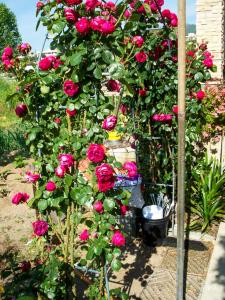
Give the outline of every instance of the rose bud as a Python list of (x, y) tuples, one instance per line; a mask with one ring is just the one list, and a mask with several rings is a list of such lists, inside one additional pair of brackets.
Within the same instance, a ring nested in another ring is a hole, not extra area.
[(137, 174), (137, 167), (135, 162), (125, 162), (123, 166), (123, 169), (128, 171), (128, 177), (135, 177)]
[(67, 170), (65, 166), (59, 166), (55, 169), (55, 173), (57, 177), (62, 178), (64, 177)]
[(88, 240), (88, 239), (90, 235), (87, 229), (83, 230), (81, 234), (79, 236), (80, 240), (84, 241)]
[(121, 88), (121, 85), (119, 81), (117, 80), (109, 80), (106, 85), (109, 91), (120, 92)]
[(117, 117), (113, 115), (108, 116), (103, 122), (102, 127), (102, 128), (108, 131), (110, 131), (114, 129), (117, 123)]
[(78, 17), (78, 13), (72, 9), (70, 8), (65, 8), (64, 11), (64, 15), (67, 21), (71, 23), (75, 23), (77, 21)]
[(66, 109), (67, 116), (68, 115), (71, 117), (75, 116), (77, 112), (76, 109), (70, 110), (71, 109)]
[(56, 117), (54, 121), (56, 124), (60, 124), (61, 123), (61, 119), (58, 117)]
[(83, 17), (81, 18), (80, 19), (80, 20), (75, 23), (75, 26), (77, 30), (79, 33), (84, 35), (88, 33), (90, 28), (89, 20), (87, 18)]
[(47, 182), (46, 186), (46, 190), (50, 192), (54, 191), (56, 188), (56, 184), (52, 181), (48, 181), (50, 182)]
[(101, 212), (102, 214), (104, 210), (103, 205), (101, 201), (98, 201), (94, 203), (93, 207), (95, 211), (101, 214)]
[(32, 224), (34, 232), (35, 235), (38, 236), (43, 236), (48, 230), (48, 223), (46, 221), (40, 220), (38, 220), (32, 223)]
[(73, 97), (78, 94), (79, 90), (79, 86), (76, 82), (75, 84), (72, 80), (66, 80), (64, 83), (63, 89), (64, 87), (64, 93), (69, 96), (72, 97)]
[(119, 247), (124, 246), (125, 244), (125, 238), (122, 233), (118, 230), (119, 231), (116, 231), (112, 237), (112, 239), (111, 240), (113, 245)]
[(205, 92), (201, 90), (199, 90), (196, 94), (197, 99), (201, 101), (202, 100), (203, 100), (205, 96)]
[(147, 59), (148, 57), (146, 53), (142, 51), (137, 53), (136, 52), (135, 57), (136, 61), (140, 63), (144, 63)]
[(20, 103), (22, 104), (17, 105), (17, 106), (15, 110), (16, 115), (21, 118), (25, 116), (27, 113), (28, 112), (26, 104)]
[(141, 48), (144, 43), (144, 38), (141, 36), (134, 36), (132, 39), (132, 43), (136, 45), (137, 47)]

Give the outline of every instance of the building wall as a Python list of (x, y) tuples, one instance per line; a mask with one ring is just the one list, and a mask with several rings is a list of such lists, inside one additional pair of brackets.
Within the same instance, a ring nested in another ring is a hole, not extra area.
[(224, 53), (224, 13), (225, 15), (224, 8), (224, 0), (196, 0), (196, 30), (197, 38), (198, 42), (207, 41), (208, 43), (208, 47), (209, 51), (211, 51), (214, 56), (214, 62), (217, 67), (217, 74), (213, 73), (213, 78), (221, 80), (223, 77)]

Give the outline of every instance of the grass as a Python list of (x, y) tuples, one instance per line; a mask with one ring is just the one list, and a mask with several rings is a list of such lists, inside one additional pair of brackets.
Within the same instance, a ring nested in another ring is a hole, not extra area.
[(15, 81), (8, 80), (0, 76), (0, 155), (9, 153), (14, 150), (23, 150), (25, 147), (24, 132), (23, 126), (21, 126), (21, 122), (16, 116), (13, 108), (10, 108), (7, 103), (7, 97), (15, 93), (16, 85)]

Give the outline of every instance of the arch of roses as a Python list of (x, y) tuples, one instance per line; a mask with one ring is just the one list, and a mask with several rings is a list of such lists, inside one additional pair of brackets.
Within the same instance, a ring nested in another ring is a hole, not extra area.
[[(53, 0), (37, 3), (38, 24), (42, 23), (53, 37), (50, 48), (59, 50), (57, 56), (52, 55), (42, 58), (34, 68), (25, 68), (30, 64), (28, 54), (31, 48), (27, 43), (20, 44), (17, 50), (7, 47), (2, 54), (3, 69), (16, 73), (19, 84), (16, 95), (20, 100), (14, 112), (27, 124), (26, 139), (31, 155), (35, 160), (36, 172), (26, 172), (26, 179), (34, 185), (34, 194), (33, 198), (22, 191), (12, 197), (12, 203), (17, 205), (24, 202), (37, 211), (37, 220), (32, 223), (35, 237), (31, 243), (37, 247), (37, 256), (27, 270), (38, 273), (37, 280), (34, 284), (36, 293), (43, 299), (79, 299), (79, 279), (89, 284), (86, 295), (90, 299), (108, 299), (105, 276), (108, 269), (119, 271), (121, 267), (121, 251), (126, 243), (126, 235), (121, 227), (118, 216), (125, 215), (128, 208), (130, 195), (126, 190), (115, 188), (117, 177), (121, 172), (131, 179), (137, 177), (140, 172), (145, 180), (153, 182), (171, 180), (171, 150), (176, 152), (177, 106), (177, 16), (164, 7), (164, 0), (126, 1), (117, 2), (92, 0)], [(196, 150), (192, 143), (198, 141), (198, 136), (201, 129), (201, 106), (205, 95), (200, 83), (210, 79), (210, 72), (215, 69), (211, 55), (205, 44), (197, 45), (193, 40), (187, 43), (187, 145), (189, 158), (194, 159)], [(138, 165), (132, 161), (121, 164), (108, 154), (108, 149), (103, 145), (109, 133), (115, 130), (125, 136), (133, 136), (134, 147), (138, 145)], [(90, 278), (77, 268), (78, 265), (88, 269), (93, 269), (99, 271), (99, 276)], [(109, 293), (119, 299), (126, 299), (126, 294), (118, 290), (113, 290)], [(148, 139), (153, 136), (163, 136), (163, 141), (149, 144)], [(114, 92), (116, 96), (109, 96), (104, 90), (104, 86), (109, 92)]]

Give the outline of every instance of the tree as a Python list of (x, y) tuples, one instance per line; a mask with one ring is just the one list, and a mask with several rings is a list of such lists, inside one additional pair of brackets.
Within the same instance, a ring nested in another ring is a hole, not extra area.
[(3, 49), (3, 48), (7, 46), (16, 47), (17, 44), (21, 43), (21, 36), (18, 29), (17, 24), (16, 17), (12, 11), (3, 3), (0, 3), (0, 49), (0, 53)]

